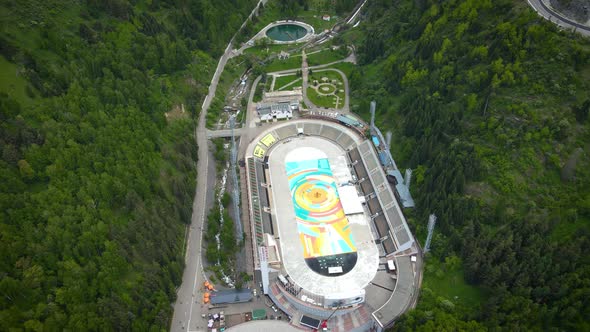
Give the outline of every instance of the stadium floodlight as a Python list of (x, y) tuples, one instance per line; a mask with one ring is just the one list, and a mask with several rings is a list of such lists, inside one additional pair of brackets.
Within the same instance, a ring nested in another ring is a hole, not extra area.
[(430, 245), (432, 237), (433, 232), (437, 218), (434, 214), (432, 214), (429, 216), (428, 227), (428, 233), (424, 249), (424, 252), (425, 254), (430, 251)]

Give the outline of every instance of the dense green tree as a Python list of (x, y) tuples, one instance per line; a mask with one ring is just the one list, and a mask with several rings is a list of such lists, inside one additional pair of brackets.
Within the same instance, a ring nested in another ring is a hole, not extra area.
[[(377, 100), (382, 126), (394, 131), (393, 153), (399, 158), (398, 164), (417, 169), (413, 190), (417, 205), (411, 219), (426, 220), (430, 212), (438, 216), (436, 241), (430, 259), (443, 261), (450, 255), (458, 255), (462, 261), (465, 280), (484, 289), (490, 294), (480, 308), (450, 310), (454, 302), (432, 301), (431, 290), (423, 290), (417, 309), (410, 312), (394, 327), (400, 330), (585, 330), (589, 328), (588, 293), (589, 246), (587, 204), (590, 187), (590, 160), (587, 147), (590, 134), (587, 118), (590, 86), (582, 73), (590, 69), (588, 40), (569, 32), (562, 32), (527, 8), (508, 1), (374, 1), (368, 2), (365, 23), (361, 27), (363, 38), (354, 38), (362, 65), (351, 74), (352, 100)], [(425, 222), (410, 224), (419, 235), (425, 231)], [(360, 102), (362, 112), (369, 107)]]
[(134, 1), (48, 1), (33, 0), (25, 2), (0, 1), (3, 12), (0, 51), (15, 86), (22, 84), (28, 92), (10, 94), (0, 91), (0, 324), (0, 330), (147, 331), (168, 329), (176, 287), (180, 284), (184, 262), (182, 248), (185, 225), (190, 222), (192, 197), (194, 193), (196, 151), (193, 119), (166, 120), (165, 113), (182, 102), (196, 116), (196, 107), (205, 94), (215, 63), (211, 55), (218, 56), (254, 5), (256, 1), (150, 1), (148, 5)]

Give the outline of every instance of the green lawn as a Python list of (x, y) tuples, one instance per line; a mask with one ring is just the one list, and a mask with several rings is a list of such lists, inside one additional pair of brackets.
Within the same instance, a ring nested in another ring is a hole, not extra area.
[[(289, 75), (287, 76), (283, 76), (277, 77), (275, 78), (274, 91), (278, 90), (282, 87), (296, 80), (300, 80), (300, 77), (296, 75)], [(301, 86), (301, 82), (292, 85), (291, 87), (297, 86)]]
[(266, 65), (265, 66), (265, 71), (268, 72), (273, 72), (286, 70), (291, 69), (296, 69), (301, 68), (302, 62), (302, 61), (301, 57), (292, 57), (283, 60), (275, 59)]
[(310, 85), (314, 79), (320, 81), (322, 77), (326, 77), (330, 80), (334, 80), (343, 81), (343, 79), (341, 75), (337, 72), (336, 71), (328, 70), (325, 68), (321, 68), (323, 69), (312, 70), (312, 72), (309, 78), (310, 80)]
[(329, 66), (328, 68), (331, 68), (338, 69), (344, 73), (348, 78), (350, 78), (353, 70), (354, 70), (355, 66), (353, 63), (347, 62), (343, 62), (335, 64)]
[[(327, 96), (319, 95), (316, 91), (316, 90), (311, 87), (308, 87), (307, 92), (308, 97), (313, 104), (318, 107), (331, 108), (335, 108), (335, 100), (334, 102), (335, 97), (333, 95)], [(344, 104), (343, 103), (342, 101), (340, 105)]]
[[(27, 105), (32, 103), (32, 98), (27, 95), (26, 88), (28, 84), (24, 77), (18, 74), (18, 67), (4, 58), (3, 56), (0, 56), (0, 92), (4, 92), (13, 98), (22, 105)], [(34, 90), (31, 86), (31, 91), (35, 91)]]
[(262, 46), (253, 46), (248, 48), (244, 50), (244, 54), (253, 54), (259, 57), (263, 58), (268, 56), (274, 53), (277, 54), (281, 52), (282, 51), (288, 51), (289, 49), (294, 47), (294, 45), (284, 44), (283, 45), (277, 44), (272, 44), (264, 47)]
[(308, 64), (309, 66), (313, 66), (325, 64), (337, 61), (343, 59), (348, 55), (348, 51), (337, 50), (327, 49), (329, 50), (324, 50), (320, 52), (311, 54), (307, 56)]
[[(333, 27), (338, 19), (334, 17), (335, 13), (329, 10), (325, 11), (311, 10), (300, 12), (296, 18), (298, 20), (312, 25), (315, 30), (315, 33), (318, 34), (325, 30)], [(331, 21), (325, 21), (321, 18), (325, 13), (332, 16)]]

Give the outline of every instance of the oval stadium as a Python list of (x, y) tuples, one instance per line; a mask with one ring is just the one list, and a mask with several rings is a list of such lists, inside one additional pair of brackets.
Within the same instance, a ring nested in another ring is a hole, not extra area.
[(292, 323), (307, 328), (319, 328), (327, 325), (333, 331), (378, 331), (388, 327), (406, 310), (415, 304), (420, 277), (420, 250), (407, 225), (400, 207), (399, 196), (387, 173), (395, 164), (385, 162), (384, 153), (376, 142), (379, 138), (367, 139), (368, 126), (358, 119), (351, 117), (316, 114), (303, 119), (289, 121), (268, 127), (251, 141), (246, 150), (245, 160), (253, 253), (257, 278), (262, 281), (262, 288), (276, 306), (291, 318)]

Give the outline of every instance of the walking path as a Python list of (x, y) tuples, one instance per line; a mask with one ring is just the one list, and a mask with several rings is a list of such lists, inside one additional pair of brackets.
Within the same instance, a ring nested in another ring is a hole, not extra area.
[(301, 78), (298, 78), (293, 81), (279, 88), (278, 91), (281, 91), (299, 82), (300, 80), (301, 82)]
[(304, 49), (303, 49), (302, 54), (302, 90), (304, 103), (308, 106), (307, 107), (311, 109), (316, 107), (315, 106), (308, 97), (307, 92), (308, 87), (309, 83), (308, 81), (309, 73), (309, 67), (307, 61), (307, 56)]

